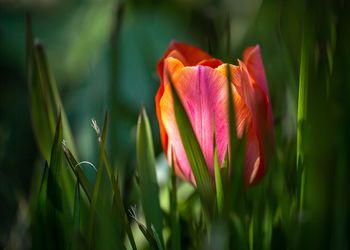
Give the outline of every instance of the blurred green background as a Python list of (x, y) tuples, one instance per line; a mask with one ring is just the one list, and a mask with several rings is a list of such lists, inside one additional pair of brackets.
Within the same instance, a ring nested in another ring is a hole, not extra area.
[[(301, 63), (307, 64), (307, 119), (302, 125), (305, 174), (305, 213), (300, 214), (300, 220), (306, 220), (305, 226), (296, 236), (296, 245), (289, 245), (293, 249), (302, 243), (313, 248), (329, 248), (345, 249), (350, 246), (347, 237), (349, 233), (349, 160), (350, 120), (348, 110), (350, 106), (350, 50), (350, 10), (347, 1), (337, 0), (333, 1), (229, 0), (116, 1), (108, 0), (95, 1), (21, 0), (6, 0), (0, 2), (0, 249), (19, 240), (21, 246), (29, 246), (28, 225), (26, 210), (34, 167), (42, 163), (31, 128), (28, 91), (25, 69), (25, 13), (31, 13), (33, 33), (45, 47), (50, 65), (55, 76), (81, 159), (96, 163), (97, 157), (97, 147), (94, 133), (90, 125), (91, 117), (101, 121), (105, 110), (109, 110), (111, 116), (108, 148), (114, 167), (121, 173), (123, 191), (127, 192), (131, 182), (128, 178), (135, 169), (135, 133), (137, 116), (142, 105), (146, 108), (150, 117), (154, 138), (156, 155), (162, 154), (155, 112), (154, 97), (159, 84), (155, 69), (157, 61), (162, 55), (172, 39), (195, 45), (226, 62), (235, 63), (247, 46), (260, 44), (270, 91), (276, 128), (276, 147), (274, 167), (269, 171), (275, 171), (280, 178), (272, 179), (278, 201), (285, 207), (296, 206), (288, 197), (294, 197), (298, 191), (299, 179), (296, 169), (298, 96)], [(285, 231), (275, 233), (277, 238), (288, 238)], [(292, 222), (286, 232), (294, 232)], [(305, 57), (304, 62), (301, 53), (303, 44)]]

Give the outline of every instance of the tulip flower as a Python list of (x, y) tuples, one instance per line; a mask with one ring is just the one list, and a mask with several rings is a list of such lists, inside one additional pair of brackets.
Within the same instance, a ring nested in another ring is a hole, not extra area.
[[(156, 67), (161, 81), (156, 97), (156, 106), (157, 116), (160, 128), (161, 142), (169, 163), (173, 160), (176, 174), (182, 178), (189, 181), (195, 185), (195, 180), (184, 149), (175, 118), (171, 88), (168, 77), (170, 77), (184, 107), (205, 159), (209, 171), (214, 181), (214, 135), (219, 164), (221, 165), (229, 149), (230, 138), (229, 134), (228, 95), (228, 76), (231, 84), (234, 104), (237, 137), (246, 136), (243, 178), (246, 185), (251, 185), (258, 182), (264, 175), (266, 171), (266, 154), (273, 141), (273, 118), (268, 88), (259, 45), (245, 49), (243, 56), (243, 61), (238, 60), (238, 65), (228, 65), (197, 48), (186, 44), (172, 41)], [(228, 75), (228, 69), (231, 71)]]

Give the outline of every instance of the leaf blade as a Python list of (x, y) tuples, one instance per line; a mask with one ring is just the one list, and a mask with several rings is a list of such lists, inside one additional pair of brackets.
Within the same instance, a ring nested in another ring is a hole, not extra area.
[(174, 110), (176, 121), (182, 142), (195, 179), (198, 191), (200, 195), (201, 199), (205, 204), (208, 211), (210, 215), (213, 211), (214, 189), (213, 183), (209, 173), (207, 165), (199, 144), (184, 107), (177, 92), (169, 74), (168, 73), (167, 77), (170, 84), (173, 100)]
[(143, 108), (139, 116), (137, 126), (137, 139), (136, 143), (137, 163), (137, 168), (139, 173), (140, 181), (140, 186), (142, 191), (141, 196), (141, 201), (143, 208), (146, 220), (147, 229), (152, 230), (152, 225), (154, 226), (155, 230), (159, 237), (162, 245), (164, 245), (163, 241), (162, 232), (162, 216), (159, 199), (159, 189), (156, 178), (155, 163), (152, 135), (148, 117), (145, 110)]

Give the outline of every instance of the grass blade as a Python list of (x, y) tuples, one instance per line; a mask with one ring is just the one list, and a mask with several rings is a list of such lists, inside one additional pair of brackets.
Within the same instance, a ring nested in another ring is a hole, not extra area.
[(155, 230), (151, 230), (146, 227), (141, 223), (137, 221), (138, 226), (140, 230), (147, 240), (151, 248), (151, 249), (156, 250), (161, 250), (163, 249), (162, 245), (159, 240), (159, 238), (157, 239)]
[(229, 127), (229, 134), (230, 138), (228, 164), (228, 184), (229, 194), (226, 198), (233, 202), (226, 202), (229, 203), (227, 208), (229, 212), (232, 203), (237, 208), (238, 205), (241, 205), (239, 198), (243, 191), (243, 177), (244, 161), (243, 161), (245, 138), (245, 132), (243, 132), (244, 137), (240, 138), (237, 137), (236, 126), (235, 105), (234, 107), (233, 90), (231, 80), (231, 73), (230, 66), (228, 63), (226, 71), (227, 71), (228, 99), (228, 105)]
[(88, 179), (80, 167), (80, 165), (70, 150), (64, 143), (63, 146), (64, 153), (69, 165), (75, 176), (77, 180), (83, 189), (89, 201), (91, 202), (92, 194), (93, 187), (92, 186)]
[(120, 222), (121, 220), (123, 223), (122, 227), (126, 232), (127, 233), (130, 244), (133, 250), (135, 250), (137, 249), (136, 245), (132, 232), (130, 224), (128, 220), (127, 214), (126, 214), (124, 205), (122, 199), (118, 181), (118, 178), (115, 182), (114, 186), (113, 184), (114, 190), (114, 199), (115, 209)]
[[(108, 121), (108, 114), (105, 115), (104, 125), (101, 134), (96, 122), (94, 119), (92, 123), (98, 137), (99, 147), (99, 161), (95, 183), (93, 190), (90, 210), (90, 214), (88, 230), (89, 248), (94, 248), (101, 243), (106, 244), (105, 241), (107, 234), (113, 234), (114, 236), (113, 243), (117, 245), (115, 247), (118, 249), (125, 249), (122, 238), (123, 237), (122, 224), (121, 220), (116, 219), (116, 214), (112, 212), (111, 204), (113, 204), (113, 187), (108, 180), (108, 175), (106, 169), (104, 158)], [(97, 227), (103, 222), (104, 226), (102, 227)], [(106, 221), (108, 217), (109, 221)]]
[(181, 241), (179, 217), (178, 211), (177, 200), (177, 191), (176, 176), (175, 171), (174, 160), (173, 162), (174, 157), (172, 157), (171, 172), (171, 180), (170, 201), (170, 211), (171, 241), (171, 248), (172, 250), (176, 250), (181, 249)]
[(209, 173), (207, 165), (199, 144), (184, 107), (182, 103), (171, 79), (170, 75), (168, 75), (168, 79), (171, 87), (175, 115), (178, 128), (183, 145), (195, 179), (198, 191), (200, 195), (202, 202), (204, 202), (205, 206), (208, 210), (209, 214), (212, 214), (213, 208), (214, 195), (215, 193), (214, 189), (213, 182)]
[(34, 43), (30, 18), (28, 14), (26, 17), (26, 61), (27, 79), (29, 90), (29, 96), (31, 108), (32, 127), (40, 150), (45, 159), (49, 161), (51, 147), (55, 131), (55, 123), (59, 113), (61, 113), (61, 116), (63, 128), (63, 138), (65, 138), (70, 148), (74, 153), (76, 152), (70, 127), (66, 116), (63, 107), (55, 81), (48, 64), (42, 44), (38, 42)]
[[(136, 245), (131, 229), (127, 216), (125, 208), (123, 203), (118, 179), (115, 175), (112, 166), (109, 161), (107, 155), (107, 153), (104, 147), (100, 149), (104, 151), (103, 152), (102, 159), (107, 171), (108, 177), (113, 189), (113, 204), (116, 214), (118, 222), (123, 223), (118, 227), (121, 229), (120, 232), (121, 236), (125, 230), (128, 236), (131, 245), (133, 249), (136, 249)], [(104, 118), (104, 125), (102, 133), (102, 136), (100, 140), (100, 146), (105, 145), (104, 143), (106, 140), (109, 116), (107, 111)]]
[[(116, 216), (117, 216), (117, 221), (122, 223), (119, 226), (120, 230), (120, 234), (123, 235), (125, 230), (127, 234), (132, 248), (136, 250), (136, 244), (131, 229), (125, 209), (120, 189), (118, 178), (116, 180), (112, 166), (108, 159), (106, 151), (104, 147), (103, 152), (103, 163), (106, 168), (109, 180), (112, 186), (113, 190), (113, 204)], [(106, 111), (105, 115), (103, 129), (102, 138), (100, 144), (106, 141), (108, 122), (108, 114)]]
[(62, 150), (61, 143), (63, 139), (61, 118), (60, 114), (56, 126), (56, 131), (54, 140), (52, 148), (50, 160), (49, 165), (49, 171), (47, 189), (48, 193), (48, 197), (52, 202), (55, 207), (60, 210), (62, 209), (61, 198), (62, 191), (60, 185), (60, 181), (59, 179), (61, 174), (62, 164)]
[(154, 226), (155, 230), (159, 237), (163, 246), (162, 227), (162, 215), (160, 207), (159, 196), (159, 189), (156, 178), (155, 161), (154, 155), (152, 135), (148, 117), (144, 109), (143, 108), (139, 116), (137, 126), (137, 140), (136, 144), (137, 158), (137, 168), (139, 175), (140, 180), (141, 196), (141, 201), (145, 217), (148, 230), (152, 230), (152, 225)]
[[(37, 61), (39, 76), (40, 76), (43, 92), (43, 96), (45, 97), (45, 101), (48, 105), (48, 110), (53, 110), (49, 114), (57, 115), (59, 113), (61, 114), (63, 133), (63, 137), (66, 140), (67, 144), (73, 153), (76, 154), (74, 142), (71, 130), (61, 101), (55, 80), (48, 64), (43, 46), (39, 43), (35, 45), (35, 56)], [(49, 115), (49, 121), (53, 118)]]
[(32, 126), (39, 149), (47, 162), (50, 158), (50, 151), (53, 139), (54, 128), (52, 122), (50, 124), (48, 116), (52, 114), (47, 112), (45, 102), (43, 96), (39, 77), (38, 72), (38, 66), (35, 58), (34, 49), (33, 37), (32, 33), (31, 20), (28, 14), (26, 17), (26, 62), (27, 80), (28, 84)]
[(64, 179), (62, 164), (63, 163), (62, 159), (63, 153), (61, 144), (63, 135), (61, 117), (60, 113), (56, 124), (55, 135), (52, 147), (51, 154), (48, 171), (47, 188), (46, 198), (47, 202), (46, 211), (46, 227), (48, 240), (46, 248), (57, 247), (57, 249), (67, 248), (68, 239), (65, 230), (63, 230), (67, 217), (64, 215), (67, 215), (65, 208), (66, 208), (66, 198), (63, 194), (65, 190), (63, 179)]
[(298, 187), (298, 198), (299, 210), (301, 211), (303, 207), (304, 185), (305, 178), (304, 167), (304, 147), (305, 127), (307, 116), (307, 98), (309, 75), (309, 70), (310, 44), (310, 29), (308, 29), (308, 25), (305, 25), (303, 32), (301, 52), (299, 82), (298, 102), (297, 121), (297, 150), (296, 155), (297, 157), (296, 162), (296, 166), (299, 184)]
[[(112, 198), (112, 205), (110, 208), (112, 222), (115, 236), (118, 239), (114, 242), (118, 245), (118, 249), (126, 249), (122, 242), (123, 242), (123, 238), (126, 232), (127, 233), (130, 243), (133, 249), (136, 249), (136, 244), (134, 240), (124, 207), (118, 182), (107, 156), (106, 149), (105, 149), (108, 124), (108, 114), (106, 111), (102, 132), (101, 134), (96, 122), (97, 121), (93, 121), (93, 126), (98, 136), (100, 154), (99, 152), (99, 166), (92, 198), (91, 207), (91, 214), (89, 230), (89, 235), (92, 236), (94, 229), (94, 214), (97, 213), (98, 215), (97, 207), (101, 206), (100, 202), (101, 196), (106, 196), (106, 191)], [(101, 185), (103, 180), (109, 182), (108, 190), (103, 191)], [(106, 218), (105, 215), (101, 215), (101, 218)], [(89, 246), (93, 246), (92, 241)], [(101, 201), (106, 205), (104, 200)]]
[(79, 181), (76, 182), (75, 197), (74, 204), (73, 217), (74, 233), (79, 233), (80, 231), (80, 205), (81, 201), (80, 186)]
[(223, 189), (221, 177), (221, 174), (219, 166), (219, 162), (216, 147), (214, 150), (214, 170), (215, 176), (216, 194), (216, 198), (218, 213), (220, 216), (222, 211), (224, 198)]

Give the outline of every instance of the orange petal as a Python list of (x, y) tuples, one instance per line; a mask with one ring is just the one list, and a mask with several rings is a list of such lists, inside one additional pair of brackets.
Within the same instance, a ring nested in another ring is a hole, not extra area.
[(257, 46), (247, 48), (244, 52), (243, 58), (248, 71), (253, 83), (254, 83), (256, 106), (257, 122), (259, 125), (260, 132), (264, 145), (265, 151), (269, 151), (273, 150), (274, 144), (274, 136), (272, 108), (269, 93), (264, 67), (262, 59), (259, 45), (255, 45)]
[[(155, 100), (156, 104), (156, 111), (160, 129), (160, 132), (162, 145), (164, 152), (168, 152), (168, 136), (161, 118), (162, 117), (161, 113), (160, 104), (161, 99), (164, 93), (164, 83), (162, 82), (157, 92)], [(168, 72), (164, 72), (164, 74), (168, 74), (172, 75), (179, 70), (184, 67), (182, 63), (178, 60), (171, 60), (168, 64), (167, 68)]]
[(265, 172), (265, 159), (261, 145), (261, 141), (256, 134), (252, 122), (248, 129), (246, 146), (244, 170), (244, 182), (246, 186), (255, 184), (264, 176)]
[(165, 53), (158, 63), (157, 68), (158, 74), (161, 79), (163, 79), (164, 61), (173, 51), (177, 51), (176, 54), (172, 54), (172, 57), (178, 59), (182, 62), (184, 66), (194, 66), (198, 64), (200, 62), (206, 59), (213, 59), (210, 55), (203, 51), (193, 46), (188, 45), (184, 43), (181, 43), (176, 41), (172, 41), (169, 46)]
[(243, 60), (248, 70), (249, 74), (253, 79), (254, 83), (258, 84), (263, 91), (268, 97), (269, 94), (266, 77), (259, 46), (260, 45), (255, 45), (257, 46), (247, 48), (244, 52), (243, 55)]
[[(250, 123), (251, 119), (251, 114), (247, 106), (246, 105), (245, 101), (242, 97), (241, 76), (241, 73), (239, 67), (234, 65), (229, 65), (230, 72), (231, 78), (231, 82), (233, 85), (233, 93), (235, 110), (237, 135), (240, 139), (246, 126)], [(217, 70), (221, 73), (227, 78), (227, 64), (223, 64), (218, 67)]]
[(198, 65), (208, 66), (212, 68), (216, 68), (223, 64), (222, 61), (219, 60), (214, 58), (210, 58), (212, 59), (206, 59), (199, 62)]
[(167, 152), (168, 138), (166, 131), (161, 119), (160, 101), (162, 96), (163, 96), (164, 90), (164, 86), (165, 85), (161, 84), (158, 90), (155, 98), (156, 108), (156, 112), (160, 129), (160, 131), (161, 141), (164, 152)]

